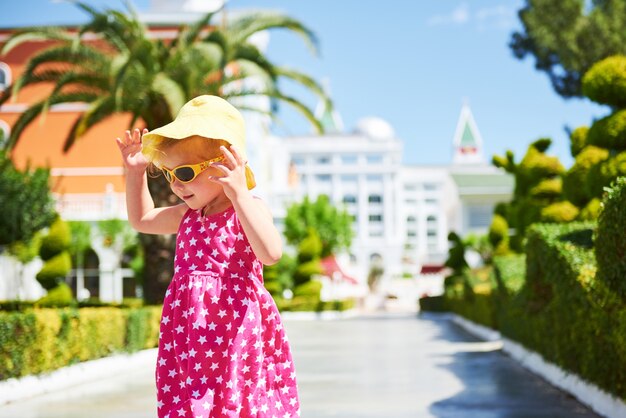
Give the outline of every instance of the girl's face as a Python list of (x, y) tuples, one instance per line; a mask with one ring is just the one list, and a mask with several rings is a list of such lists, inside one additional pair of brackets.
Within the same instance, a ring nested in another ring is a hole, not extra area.
[[(170, 184), (171, 190), (191, 208), (195, 210), (203, 208), (210, 204), (214, 204), (222, 199), (228, 199), (224, 193), (222, 186), (209, 180), (208, 176), (222, 176), (221, 170), (210, 167), (197, 175), (192, 181), (185, 183), (176, 178)], [(218, 147), (204, 155), (200, 155), (198, 151), (207, 140), (203, 138), (192, 138), (181, 142), (166, 149), (158, 164), (170, 170), (173, 170), (180, 166), (198, 164), (222, 155)], [(203, 141), (199, 143), (195, 141)]]

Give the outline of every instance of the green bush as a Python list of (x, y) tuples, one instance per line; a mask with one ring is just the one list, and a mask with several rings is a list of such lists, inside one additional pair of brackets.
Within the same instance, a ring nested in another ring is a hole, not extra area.
[(444, 296), (430, 296), (428, 297), (423, 297), (418, 300), (419, 306), (420, 311), (433, 312), (443, 312), (448, 311), (447, 305), (446, 305)]
[(594, 198), (580, 211), (579, 218), (580, 221), (592, 221), (597, 220), (600, 212), (601, 206), (601, 202), (599, 198)]
[(562, 181), (560, 177), (556, 177), (554, 178), (541, 180), (538, 184), (531, 188), (529, 193), (531, 197), (538, 199), (553, 199), (557, 197), (561, 194), (561, 189), (563, 188)]
[(591, 200), (592, 196), (587, 187), (587, 179), (590, 169), (603, 161), (607, 159), (609, 154), (607, 150), (593, 146), (587, 146), (578, 153), (572, 166), (565, 174), (563, 178), (563, 191), (565, 198), (578, 207), (582, 207)]
[(63, 281), (71, 269), (71, 260), (69, 252), (65, 251), (53, 257), (46, 261), (41, 271), (37, 274), (36, 278), (47, 291), (53, 288)]
[(565, 201), (563, 202), (554, 203), (542, 209), (540, 218), (541, 222), (556, 223), (561, 223), (574, 221), (578, 217), (579, 209), (570, 202)]
[(120, 352), (149, 348), (157, 346), (161, 307), (145, 307), (138, 309), (100, 308), (66, 309), (34, 309), (21, 312), (0, 312), (0, 380), (47, 372), (78, 362), (94, 359)]
[(621, 108), (626, 107), (626, 56), (618, 55), (606, 58), (594, 64), (584, 75), (582, 79), (582, 94), (595, 102)]
[(496, 214), (493, 218), (489, 229), (488, 236), (489, 241), (493, 248), (494, 255), (498, 255), (505, 254), (509, 251), (509, 229), (508, 224), (506, 220), (503, 216)]
[(69, 248), (71, 241), (71, 235), (69, 225), (59, 218), (57, 218), (52, 224), (47, 235), (42, 240), (40, 250), (40, 257), (45, 261), (50, 259), (60, 253), (65, 251)]
[(606, 283), (608, 287), (621, 296), (626, 298), (626, 177), (621, 177), (612, 185), (603, 201), (603, 206), (599, 215), (597, 232), (595, 238), (595, 251), (598, 267), (598, 278)]
[(570, 152), (573, 157), (577, 157), (580, 152), (587, 146), (587, 136), (589, 128), (586, 126), (580, 126), (570, 133)]
[(621, 152), (591, 167), (588, 174), (586, 184), (587, 190), (592, 197), (602, 198), (604, 192), (604, 188), (609, 186), (614, 180), (621, 176), (626, 176), (626, 152)]
[(626, 109), (620, 110), (608, 116), (594, 122), (589, 130), (587, 138), (589, 144), (608, 149), (617, 150), (622, 150), (626, 149)]
[(71, 305), (73, 302), (73, 295), (71, 289), (66, 283), (62, 282), (57, 286), (50, 289), (46, 295), (38, 300), (37, 299), (36, 305), (42, 307), (65, 307)]
[(320, 300), (320, 294), (322, 287), (321, 282), (312, 280), (303, 284), (296, 286), (293, 291), (294, 297), (305, 297)]

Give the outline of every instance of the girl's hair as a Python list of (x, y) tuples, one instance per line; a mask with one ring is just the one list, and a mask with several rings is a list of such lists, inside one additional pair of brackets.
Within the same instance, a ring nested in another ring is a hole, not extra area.
[[(220, 148), (222, 146), (229, 148), (230, 144), (228, 141), (217, 139), (211, 139), (198, 136), (192, 136), (181, 139), (176, 139), (164, 137), (157, 141), (153, 142), (153, 146), (142, 149), (142, 152), (151, 164), (148, 169), (148, 173), (154, 177), (158, 176), (161, 172), (160, 168), (163, 157), (167, 155), (167, 151), (175, 147), (184, 147), (184, 151), (191, 156), (200, 157), (202, 161), (208, 160), (216, 157), (222, 154)], [(189, 161), (194, 163), (198, 161)]]

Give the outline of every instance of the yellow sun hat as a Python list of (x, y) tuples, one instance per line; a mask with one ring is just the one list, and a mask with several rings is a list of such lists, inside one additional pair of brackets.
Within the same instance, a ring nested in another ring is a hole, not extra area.
[[(223, 140), (235, 146), (244, 160), (247, 161), (245, 141), (245, 122), (240, 112), (232, 105), (221, 97), (209, 95), (201, 95), (187, 102), (180, 110), (174, 121), (161, 127), (144, 134), (142, 138), (142, 153), (147, 154), (144, 150), (155, 149), (160, 141), (165, 138), (182, 139), (194, 136), (199, 136), (209, 139)], [(248, 189), (254, 188), (256, 184), (251, 168), (246, 163), (246, 180)]]

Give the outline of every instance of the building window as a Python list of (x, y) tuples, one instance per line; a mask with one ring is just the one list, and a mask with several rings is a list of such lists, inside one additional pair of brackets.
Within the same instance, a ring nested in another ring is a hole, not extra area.
[(325, 165), (329, 164), (331, 160), (329, 156), (321, 156), (323, 157), (319, 157), (316, 159), (316, 163), (321, 165)]
[(343, 203), (348, 204), (353, 204), (357, 203), (357, 197), (354, 195), (345, 195), (343, 198)]
[(406, 220), (407, 223), (410, 224), (415, 224), (416, 222), (416, 218), (413, 216), (408, 216)]
[(331, 175), (327, 174), (319, 174), (315, 176), (315, 179), (319, 182), (330, 182), (331, 180)]
[(381, 155), (367, 155), (367, 163), (370, 164), (381, 164), (383, 161), (383, 156)]
[(303, 166), (305, 163), (305, 161), (303, 157), (295, 157), (291, 160), (294, 165), (299, 166)]
[(436, 190), (438, 189), (438, 185), (435, 183), (424, 183), (423, 187), (424, 189), (429, 191)]
[(484, 228), (488, 227), (491, 223), (492, 217), (492, 208), (489, 206), (473, 206), (469, 208), (469, 228)]
[(383, 181), (383, 176), (379, 174), (370, 174), (372, 175), (367, 175), (367, 180), (368, 182), (377, 183), (382, 183)]
[(342, 164), (352, 165), (357, 164), (358, 160), (358, 159), (356, 155), (343, 155), (342, 154), (341, 159)]
[(417, 231), (413, 230), (407, 230), (407, 237), (416, 237), (417, 235)]
[(370, 214), (369, 217), (369, 221), (372, 222), (382, 222), (383, 218), (383, 215), (381, 214)]
[(10, 67), (6, 64), (2, 62), (0, 62), (0, 91), (4, 90), (6, 88), (11, 84), (12, 80), (11, 75), (11, 71)]
[(427, 198), (426, 200), (425, 198), (425, 203), (428, 204), (437, 204), (438, 202), (438, 200), (433, 198)]
[(370, 195), (368, 198), (368, 202), (371, 203), (382, 203), (382, 196), (380, 195)]

